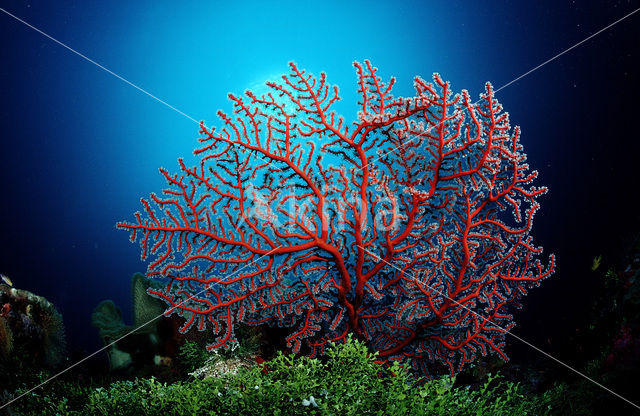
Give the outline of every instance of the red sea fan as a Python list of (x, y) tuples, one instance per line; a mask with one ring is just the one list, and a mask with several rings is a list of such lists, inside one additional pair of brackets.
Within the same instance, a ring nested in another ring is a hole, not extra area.
[(149, 292), (169, 304), (168, 314), (175, 313), (187, 319), (182, 329), (212, 330), (218, 337), (210, 348), (235, 345), (234, 323), (278, 325), (292, 329), (286, 341), (296, 351), (321, 354), (328, 341), (344, 340), (348, 332), (367, 342), (384, 359), (407, 359), (427, 374), (432, 361), (445, 362), (453, 373), (482, 354), (494, 351), (504, 358), (504, 333), (514, 326), (509, 312), (529, 290), (554, 271), (553, 255), (546, 266), (538, 258), (543, 250), (534, 245), (530, 233), (539, 198), (548, 189), (531, 185), (538, 173), (528, 169), (518, 127), (512, 128), (489, 83), (478, 101), (473, 103), (466, 90), (454, 95), (448, 82), (435, 73), (432, 84), (416, 77), (414, 97), (393, 97), (394, 78), (384, 83), (371, 63), (356, 63), (359, 117), (350, 124), (332, 109), (339, 99), (337, 87), (329, 84), (323, 72), (318, 78), (290, 63), (291, 72), (279, 83), (267, 81), (268, 93), (259, 96), (248, 90), (244, 96), (228, 95), (233, 104), (233, 114), (218, 112), (222, 124), (219, 130), (201, 125), (201, 147), (195, 151), (201, 162), (190, 168), (179, 159), (180, 174), (160, 169), (168, 184), (161, 196), (152, 194), (133, 223), (119, 223), (142, 247), (142, 258), (149, 261), (148, 276), (166, 279), (165, 289)]

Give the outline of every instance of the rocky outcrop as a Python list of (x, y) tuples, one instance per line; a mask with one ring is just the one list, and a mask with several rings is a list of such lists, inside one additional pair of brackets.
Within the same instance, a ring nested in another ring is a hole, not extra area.
[(28, 291), (15, 288), (5, 284), (0, 284), (0, 359), (7, 360), (19, 353), (20, 359), (29, 361), (33, 364), (55, 366), (61, 361), (64, 355), (66, 344), (62, 317), (53, 304), (43, 297), (34, 294)]

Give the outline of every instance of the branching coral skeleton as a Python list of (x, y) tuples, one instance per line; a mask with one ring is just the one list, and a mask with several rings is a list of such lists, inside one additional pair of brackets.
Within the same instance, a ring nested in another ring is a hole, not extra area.
[[(394, 78), (384, 83), (369, 61), (355, 64), (360, 99), (358, 117), (350, 124), (332, 109), (339, 98), (337, 86), (330, 85), (322, 72), (318, 78), (290, 63), (291, 72), (279, 83), (267, 81), (268, 93), (258, 96), (247, 90), (243, 96), (229, 95), (234, 113), (217, 112), (223, 125), (218, 129), (201, 125), (199, 164), (190, 168), (180, 159), (180, 174), (160, 169), (168, 184), (161, 196), (152, 194), (132, 223), (118, 223), (118, 227), (131, 232), (131, 240), (140, 242), (150, 277), (164, 277), (168, 282), (164, 290), (149, 291), (169, 304), (168, 314), (175, 313), (187, 319), (182, 329), (212, 330), (218, 337), (210, 348), (231, 347), (237, 342), (233, 330), (234, 323), (278, 325), (292, 329), (287, 341), (291, 349), (320, 355), (329, 341), (341, 341), (350, 333), (367, 342), (384, 359), (406, 359), (428, 375), (431, 361), (441, 361), (454, 373), (477, 357), (493, 351), (504, 358), (504, 333), (514, 326), (509, 310), (518, 306), (525, 293), (555, 271), (553, 254), (546, 265), (538, 259), (543, 249), (534, 245), (529, 234), (544, 188), (531, 185), (538, 173), (528, 169), (518, 127), (512, 128), (490, 85), (474, 104), (466, 91), (454, 95), (449, 84), (436, 73), (431, 84), (416, 76), (414, 97), (393, 97)], [(225, 278), (254, 260), (254, 265)]]

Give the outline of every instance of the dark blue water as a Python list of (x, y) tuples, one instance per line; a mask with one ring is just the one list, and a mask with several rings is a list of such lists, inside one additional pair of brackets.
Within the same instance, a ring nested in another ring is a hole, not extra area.
[[(638, 2), (503, 2), (471, 6), (465, 2), (342, 2), (204, 2), (191, 6), (177, 6), (175, 2), (143, 2), (101, 5), (72, 2), (0, 1), (0, 6), (194, 118), (215, 126), (217, 109), (231, 110), (225, 93), (239, 93), (287, 71), (290, 59), (313, 73), (326, 72), (330, 82), (340, 86), (343, 99), (339, 107), (347, 119), (355, 117), (356, 79), (351, 61), (370, 59), (384, 77), (397, 76), (397, 95), (411, 95), (414, 74), (427, 79), (437, 70), (458, 91), (465, 88), (476, 98), (488, 80), (498, 88), (638, 7)], [(197, 124), (12, 18), (0, 12), (0, 271), (13, 279), (14, 285), (49, 298), (64, 315), (70, 347), (90, 350), (100, 346), (96, 330), (90, 326), (90, 313), (97, 303), (108, 297), (120, 305), (126, 318), (130, 313), (130, 275), (144, 269), (137, 246), (129, 243), (127, 234), (113, 227), (140, 209), (139, 198), (160, 190), (164, 183), (157, 169), (161, 166), (176, 171), (178, 157), (189, 158), (197, 143)], [(599, 283), (589, 271), (594, 255), (603, 254), (606, 262), (617, 259), (640, 227), (638, 158), (640, 142), (637, 131), (640, 17), (639, 13), (499, 92), (497, 96), (511, 116), (512, 125), (520, 125), (530, 164), (540, 171), (539, 183), (549, 186), (532, 233), (537, 243), (558, 256), (558, 272), (527, 298), (515, 332), (550, 351), (564, 349), (565, 335), (583, 321)]]

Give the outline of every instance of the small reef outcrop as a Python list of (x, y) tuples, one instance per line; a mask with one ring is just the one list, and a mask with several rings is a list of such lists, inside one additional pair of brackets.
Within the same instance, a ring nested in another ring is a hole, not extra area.
[(7, 361), (14, 358), (35, 366), (44, 366), (55, 367), (63, 360), (66, 346), (64, 326), (62, 316), (50, 301), (27, 290), (18, 289), (6, 284), (0, 284), (0, 361)]
[(144, 367), (163, 366), (170, 366), (173, 359), (178, 351), (180, 340), (177, 334), (176, 324), (170, 319), (163, 316), (164, 307), (161, 301), (148, 295), (147, 290), (157, 283), (136, 272), (132, 277), (131, 286), (133, 313), (133, 321), (132, 325), (125, 324), (120, 310), (112, 300), (105, 300), (99, 303), (94, 310), (91, 317), (92, 325), (99, 329), (99, 335), (104, 345), (108, 347), (106, 351), (111, 371), (128, 373), (144, 371)]

